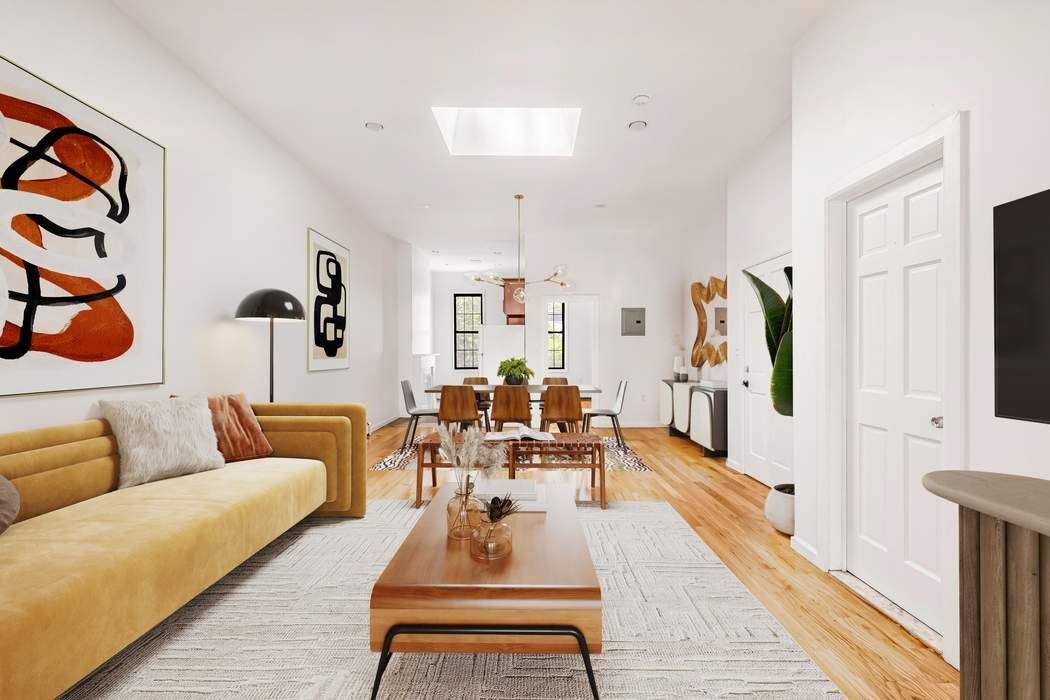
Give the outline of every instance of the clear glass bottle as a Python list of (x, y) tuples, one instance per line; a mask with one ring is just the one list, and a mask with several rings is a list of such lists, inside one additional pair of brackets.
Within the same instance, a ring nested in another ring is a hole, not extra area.
[(487, 513), (482, 513), (478, 526), (473, 529), (471, 540), (471, 555), (477, 559), (492, 560), (502, 558), (510, 554), (512, 550), (512, 532), (508, 523), (504, 520), (493, 523), (488, 519)]
[(471, 484), (466, 491), (457, 490), (447, 505), (447, 515), (448, 537), (455, 540), (467, 540), (471, 538), (473, 529), (479, 525), (481, 520), (481, 515), (485, 508), (482, 502), (472, 495), (473, 485)]

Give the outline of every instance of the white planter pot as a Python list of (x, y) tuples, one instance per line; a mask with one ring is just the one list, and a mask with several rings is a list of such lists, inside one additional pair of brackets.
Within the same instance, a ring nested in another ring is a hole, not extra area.
[(779, 484), (770, 489), (765, 502), (764, 512), (767, 520), (779, 531), (788, 535), (794, 535), (794, 507), (795, 503), (794, 484)]

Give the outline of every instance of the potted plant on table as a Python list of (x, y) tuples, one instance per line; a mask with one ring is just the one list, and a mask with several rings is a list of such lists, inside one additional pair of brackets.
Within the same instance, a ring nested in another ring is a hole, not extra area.
[(535, 373), (528, 367), (524, 358), (509, 358), (501, 361), (497, 370), (497, 376), (504, 378), (507, 385), (520, 385), (528, 382), (526, 381), (533, 377)]
[[(789, 293), (786, 300), (760, 278), (743, 270), (758, 297), (765, 321), (765, 338), (772, 366), (769, 393), (775, 411), (780, 415), (793, 416), (793, 350), (792, 333), (793, 329), (792, 296), (792, 267), (784, 267), (783, 271), (787, 280)], [(795, 484), (777, 484), (770, 491), (766, 499), (764, 512), (768, 521), (779, 531), (789, 535), (794, 533)]]

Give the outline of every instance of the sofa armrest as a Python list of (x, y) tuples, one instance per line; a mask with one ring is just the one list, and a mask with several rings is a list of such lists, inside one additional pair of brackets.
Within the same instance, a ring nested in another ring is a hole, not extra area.
[[(364, 517), (366, 510), (366, 482), (367, 460), (366, 414), (365, 407), (359, 404), (253, 404), (253, 408), (277, 456), (317, 458), (325, 462), (328, 480), (328, 499), (316, 514)], [(324, 444), (328, 445), (329, 459), (317, 455), (325, 450)]]

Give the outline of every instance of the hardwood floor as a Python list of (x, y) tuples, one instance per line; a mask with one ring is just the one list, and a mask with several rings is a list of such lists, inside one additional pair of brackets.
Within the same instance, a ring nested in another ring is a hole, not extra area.
[[(935, 652), (833, 578), (816, 568), (790, 547), (788, 538), (771, 529), (761, 513), (767, 487), (726, 467), (723, 460), (703, 457), (699, 447), (687, 440), (669, 437), (665, 429), (624, 429), (626, 442), (653, 468), (653, 472), (609, 472), (607, 489), (609, 500), (664, 500), (671, 504), (726, 565), (773, 614), (842, 691), (854, 698), (951, 698), (959, 696), (959, 674)], [(414, 498), (414, 469), (368, 473), (369, 498)], [(403, 435), (403, 423), (378, 429), (369, 442), (369, 463), (373, 465), (399, 446)], [(591, 499), (588, 477), (574, 471), (523, 472), (540, 480), (571, 482), (583, 499)]]

